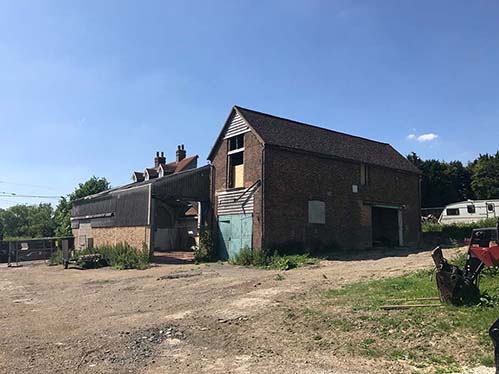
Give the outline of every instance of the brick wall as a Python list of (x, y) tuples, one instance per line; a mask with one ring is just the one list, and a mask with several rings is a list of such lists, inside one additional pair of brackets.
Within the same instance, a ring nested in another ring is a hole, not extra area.
[[(252, 132), (247, 132), (244, 136), (244, 183), (245, 187), (249, 187), (258, 180), (261, 180), (262, 146), (260, 142)], [(214, 169), (214, 188), (216, 192), (227, 190), (227, 176), (228, 170), (227, 153), (228, 149), (227, 140), (222, 139), (212, 162)], [(254, 197), (253, 228), (253, 248), (261, 248), (261, 212), (262, 190), (261, 187), (256, 190)], [(215, 217), (217, 217), (217, 203), (216, 198), (213, 204)], [(216, 229), (216, 221), (214, 227)], [(214, 232), (216, 236), (216, 230)]]
[[(265, 246), (277, 249), (281, 247), (286, 248), (301, 247), (306, 249), (340, 247), (345, 248), (357, 248), (370, 247), (372, 243), (371, 218), (371, 202), (403, 205), (404, 235), (405, 244), (417, 245), (419, 241), (420, 227), (419, 176), (384, 168), (370, 166), (370, 182), (368, 186), (360, 186), (360, 164), (275, 148), (267, 146), (265, 160)], [(326, 202), (326, 224), (308, 224), (308, 200), (320, 200)], [(359, 193), (352, 193), (352, 184), (359, 185)]]
[(144, 242), (149, 248), (150, 234), (150, 227), (137, 226), (135, 227), (121, 227), (99, 228), (92, 228), (90, 233), (88, 232), (82, 233), (77, 229), (73, 229), (73, 234), (75, 238), (75, 245), (78, 246), (79, 240), (79, 235), (90, 235), (93, 239), (93, 245), (97, 247), (101, 245), (108, 244), (114, 245), (120, 242), (125, 242), (139, 249), (141, 249)]

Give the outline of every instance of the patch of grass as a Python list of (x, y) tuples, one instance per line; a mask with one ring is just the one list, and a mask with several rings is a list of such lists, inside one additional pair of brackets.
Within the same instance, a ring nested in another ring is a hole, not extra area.
[(216, 260), (216, 251), (215, 244), (213, 238), (212, 231), (205, 228), (202, 228), (199, 233), (199, 245), (194, 247), (194, 259), (196, 263), (207, 262), (212, 262)]
[[(94, 265), (98, 266), (110, 266), (118, 270), (133, 269), (140, 269), (140, 270), (148, 268), (150, 264), (149, 251), (145, 245), (144, 245), (142, 249), (138, 249), (125, 242), (114, 245), (105, 245), (93, 248), (81, 250), (77, 252), (77, 255), (81, 257), (86, 255), (99, 254), (101, 257), (99, 261)], [(89, 265), (84, 261), (81, 261), (79, 265), (84, 267)]]
[(342, 288), (329, 290), (324, 294), (330, 304), (340, 308), (347, 312), (332, 314), (327, 321), (329, 326), (337, 334), (348, 334), (350, 349), (364, 356), (385, 358), (391, 360), (404, 360), (416, 367), (425, 368), (431, 367), (433, 372), (444, 373), (459, 371), (461, 365), (480, 365), (493, 366), (492, 343), (488, 335), (488, 330), (499, 314), (499, 277), (497, 269), (491, 269), (483, 272), (480, 283), (480, 287), (484, 295), (480, 304), (475, 306), (456, 307), (449, 305), (440, 306), (438, 300), (435, 307), (385, 311), (379, 308), (384, 304), (410, 303), (419, 298), (437, 297), (438, 293), (433, 271), (420, 271), (394, 278), (364, 282), (348, 285)]
[(63, 257), (62, 250), (58, 249), (57, 249), (55, 253), (52, 254), (49, 261), (49, 265), (59, 265), (63, 264)]
[(316, 264), (319, 260), (310, 256), (309, 254), (283, 255), (278, 255), (276, 251), (273, 255), (269, 255), (269, 251), (261, 249), (256, 249), (252, 250), (247, 247), (240, 250), (241, 251), (228, 262), (234, 265), (253, 266), (262, 268), (279, 270), (284, 271), (308, 264)]

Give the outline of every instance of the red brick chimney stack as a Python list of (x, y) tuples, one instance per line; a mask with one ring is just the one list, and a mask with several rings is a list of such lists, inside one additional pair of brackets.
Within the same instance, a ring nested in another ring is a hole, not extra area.
[(165, 164), (166, 162), (166, 157), (164, 157), (164, 152), (161, 152), (161, 155), (159, 151), (157, 153), (156, 151), (156, 156), (154, 159), (154, 167), (158, 169), (160, 164)]
[(183, 145), (178, 145), (178, 148), (176, 152), (176, 161), (177, 163), (181, 161), (186, 158), (186, 150), (184, 149), (184, 145), (182, 144)]

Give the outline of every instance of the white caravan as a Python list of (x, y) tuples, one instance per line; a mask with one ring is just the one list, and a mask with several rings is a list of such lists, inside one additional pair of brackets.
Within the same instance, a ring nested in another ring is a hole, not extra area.
[(464, 223), (472, 223), (483, 219), (499, 217), (499, 200), (469, 200), (467, 201), (459, 202), (447, 205), (440, 216), (438, 222), (441, 224)]

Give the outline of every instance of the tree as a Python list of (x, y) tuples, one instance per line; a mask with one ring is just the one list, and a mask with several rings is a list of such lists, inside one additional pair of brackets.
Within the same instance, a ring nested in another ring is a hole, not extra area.
[(471, 189), (471, 170), (463, 165), (460, 161), (453, 161), (449, 163), (437, 160), (423, 160), (414, 152), (406, 157), (422, 172), (421, 181), (422, 207), (437, 207), (444, 206), (450, 203), (473, 198), (473, 192)]
[(4, 232), (4, 228), (3, 219), (4, 209), (1, 209), (0, 207), (0, 240), (3, 240)]
[(43, 204), (36, 205), (27, 205), (19, 204), (11, 207), (1, 212), (2, 230), (4, 237), (27, 237), (31, 238), (40, 237), (46, 237), (53, 236), (55, 225), (53, 219), (53, 210), (50, 204)]
[(480, 155), (470, 166), (472, 171), (471, 184), (471, 188), (478, 199), (495, 199), (499, 198), (499, 151), (494, 155), (488, 155), (490, 154)]
[(72, 235), (71, 225), (70, 221), (72, 205), (75, 200), (101, 192), (109, 189), (110, 185), (106, 178), (98, 178), (94, 176), (82, 184), (81, 182), (71, 195), (70, 193), (68, 200), (64, 197), (61, 198), (55, 210), (54, 218), (56, 225), (56, 236), (67, 236)]
[(61, 197), (57, 206), (55, 210), (54, 216), (54, 220), (56, 228), (55, 231), (55, 235), (58, 237), (71, 236), (71, 224), (70, 220), (71, 212), (71, 203), (65, 197)]
[(447, 173), (451, 181), (453, 187), (456, 191), (457, 195), (457, 201), (462, 201), (474, 198), (474, 194), (472, 190), (471, 185), (472, 172), (470, 168), (465, 166), (459, 161), (453, 161), (448, 164), (447, 169)]

